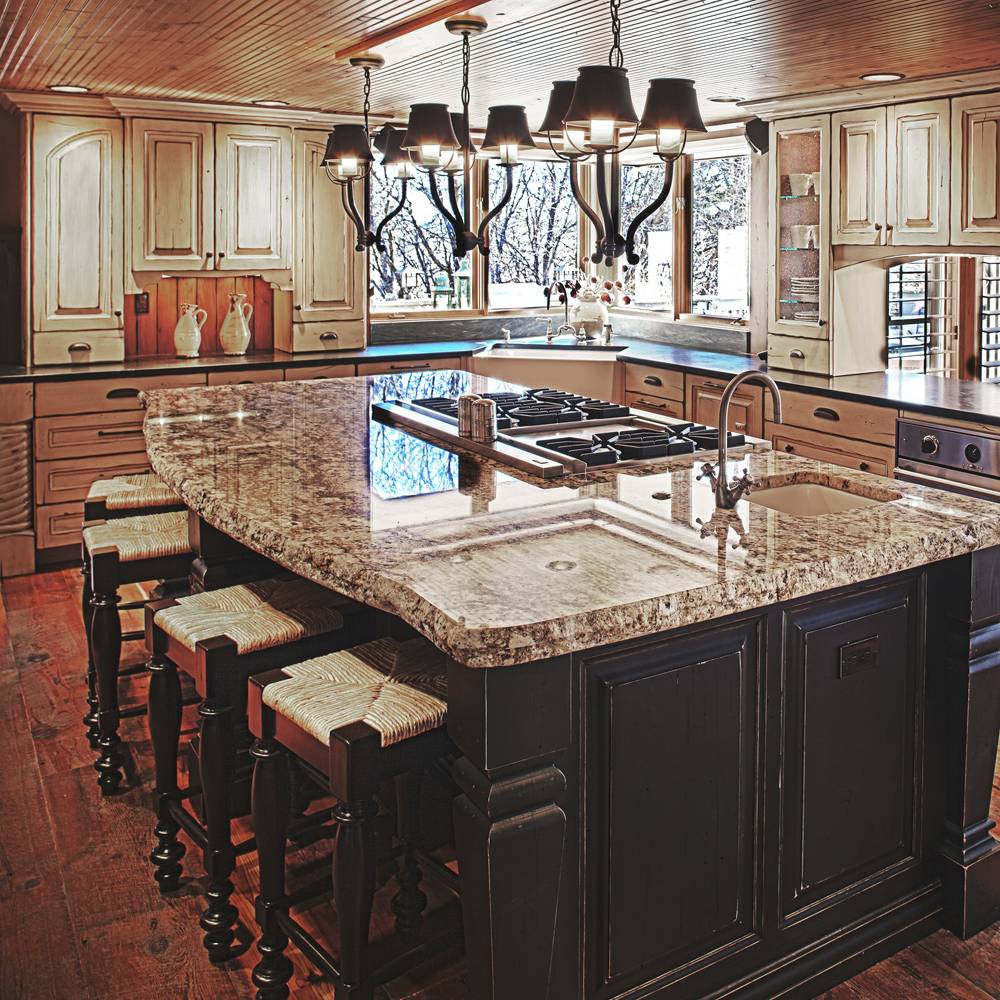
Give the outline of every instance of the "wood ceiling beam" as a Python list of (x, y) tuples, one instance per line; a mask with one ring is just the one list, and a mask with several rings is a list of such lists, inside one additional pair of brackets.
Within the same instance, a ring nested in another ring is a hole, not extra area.
[(439, 6), (389, 27), (366, 35), (360, 39), (336, 51), (335, 56), (339, 59), (345, 59), (377, 47), (431, 25), (439, 23), (451, 17), (471, 10), (482, 5), (482, 0), (450, 0)]

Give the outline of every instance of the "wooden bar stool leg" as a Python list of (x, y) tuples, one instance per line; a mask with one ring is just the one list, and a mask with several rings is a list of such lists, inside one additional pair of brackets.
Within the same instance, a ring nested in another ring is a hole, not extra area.
[(91, 749), (98, 750), (100, 735), (98, 720), (98, 704), (96, 674), (91, 637), (93, 612), (92, 605), (93, 594), (91, 583), (89, 563), (85, 554), (81, 568), (82, 584), (81, 609), (87, 648), (87, 668), (86, 679), (88, 691), (87, 698), (88, 709), (82, 720), (86, 727), (86, 736)]
[(256, 946), (261, 957), (253, 971), (252, 980), (257, 988), (256, 1000), (287, 1000), (290, 994), (287, 985), (293, 971), (292, 962), (283, 954), (289, 940), (276, 921), (276, 914), (285, 908), (285, 855), (290, 808), (290, 777), (287, 754), (274, 740), (257, 740), (250, 752), (255, 761), (252, 782), (252, 813), (259, 863), (260, 892), (255, 902), (255, 916), (262, 933)]
[(163, 893), (178, 889), (182, 869), (181, 862), (186, 850), (185, 845), (178, 840), (179, 825), (171, 811), (171, 805), (180, 800), (177, 779), (177, 763), (182, 714), (181, 686), (175, 664), (165, 656), (152, 654), (149, 661), (148, 720), (155, 761), (155, 800), (158, 821), (154, 831), (158, 843), (149, 856), (155, 870), (154, 877)]
[(98, 704), (99, 748), (100, 754), (94, 768), (98, 771), (98, 784), (104, 795), (116, 793), (121, 781), (124, 758), (120, 752), (118, 691), (118, 681), (121, 647), (121, 624), (117, 605), (120, 599), (115, 592), (95, 592), (92, 602), (91, 638), (97, 682)]
[(228, 900), (234, 888), (230, 876), (235, 868), (235, 852), (231, 838), (230, 806), (235, 774), (235, 739), (232, 707), (207, 701), (198, 706), (201, 719), (200, 742), (200, 766), (208, 843), (205, 852), (205, 864), (209, 879), (206, 895), (208, 904), (201, 917), (200, 924), (205, 933), (203, 943), (213, 964), (227, 961), (234, 938), (237, 910)]
[(368, 980), (368, 940), (376, 874), (375, 821), (377, 808), (373, 797), (339, 803), (334, 814), (338, 823), (333, 868), (333, 891), (337, 914), (340, 949), (341, 978), (335, 990), (335, 1000), (371, 1000), (374, 991)]
[(403, 853), (399, 860), (396, 878), (399, 889), (392, 902), (392, 909), (396, 918), (396, 929), (404, 941), (411, 942), (417, 937), (428, 897), (420, 890), (422, 873), (417, 861), (416, 850), (419, 840), (419, 824), (420, 794), (422, 774), (417, 771), (398, 776), (395, 780), (399, 832), (403, 842)]

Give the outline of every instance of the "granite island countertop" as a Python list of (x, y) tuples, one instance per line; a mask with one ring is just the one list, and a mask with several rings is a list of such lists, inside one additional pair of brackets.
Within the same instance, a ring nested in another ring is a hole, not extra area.
[(746, 463), (752, 475), (773, 485), (807, 480), (887, 501), (827, 517), (792, 517), (743, 499), (734, 511), (716, 511), (708, 481), (699, 477), (705, 455), (678, 456), (647, 466), (544, 481), (511, 472), (473, 454), (452, 451), (370, 419), (372, 400), (503, 390), (507, 384), (464, 372), (443, 370), (335, 380), (151, 391), (147, 395), (146, 441), (153, 468), (208, 523), (293, 571), (365, 603), (398, 615), (462, 663), (476, 668), (517, 664), (654, 633), (882, 576), (1000, 543), (1000, 506), (774, 452), (765, 444), (730, 451), (731, 472)]

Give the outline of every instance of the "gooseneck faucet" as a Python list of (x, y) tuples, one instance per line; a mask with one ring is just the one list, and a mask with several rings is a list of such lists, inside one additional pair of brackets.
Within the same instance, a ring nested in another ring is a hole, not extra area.
[(720, 403), (719, 424), (719, 457), (717, 474), (710, 463), (704, 463), (701, 473), (708, 478), (715, 493), (717, 508), (733, 509), (742, 497), (749, 494), (756, 484), (747, 470), (730, 484), (727, 478), (729, 408), (733, 396), (740, 385), (750, 381), (756, 381), (768, 388), (772, 396), (774, 407), (773, 422), (782, 423), (782, 415), (780, 391), (772, 378), (765, 373), (749, 370), (741, 373), (732, 378), (724, 389)]

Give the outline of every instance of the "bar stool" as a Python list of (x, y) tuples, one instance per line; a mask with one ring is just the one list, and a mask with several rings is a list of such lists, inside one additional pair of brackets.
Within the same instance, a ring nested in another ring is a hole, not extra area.
[[(210, 960), (217, 963), (228, 959), (238, 912), (229, 902), (237, 854), (253, 848), (253, 840), (233, 845), (230, 819), (240, 811), (234, 807), (239, 751), (247, 752), (252, 741), (246, 722), (247, 680), (251, 675), (372, 638), (375, 613), (323, 587), (295, 577), (269, 579), (149, 604), (146, 611), (146, 633), (151, 675), (148, 705), (148, 718), (154, 753), (156, 778), (157, 844), (150, 857), (162, 893), (178, 888), (185, 846), (176, 838), (181, 827), (202, 849), (208, 879), (207, 904), (200, 921)], [(177, 766), (181, 720), (180, 670), (190, 677), (201, 700), (198, 754), (204, 822), (184, 805), (199, 788), (179, 789)], [(245, 769), (249, 778), (249, 757)]]
[[(461, 939), (460, 927), (433, 944), (413, 944), (426, 900), (419, 888), (421, 872), (416, 860), (413, 826), (404, 829), (403, 859), (398, 874), (399, 892), (393, 901), (397, 930), (410, 949), (376, 970), (369, 967), (369, 928), (375, 891), (377, 790), (388, 778), (410, 782), (410, 817), (416, 814), (412, 797), (413, 779), (455, 751), (446, 733), (446, 657), (424, 640), (379, 640), (251, 678), (249, 696), (250, 727), (257, 739), (253, 747), (252, 815), (256, 834), (261, 886), (254, 908), (261, 933), (257, 948), (262, 957), (252, 973), (258, 1000), (286, 1000), (293, 965), (283, 953), (289, 939), (334, 982), (336, 1000), (371, 1000), (374, 987), (394, 978), (428, 958), (436, 949), (456, 945)], [(285, 856), (289, 809), (289, 754), (298, 766), (321, 778), (338, 801), (333, 817), (337, 825), (333, 865), (333, 896), (337, 914), (338, 955), (336, 959), (293, 918), (285, 891)], [(452, 886), (457, 889), (454, 873), (439, 871)]]
[[(88, 626), (96, 696), (88, 696), (88, 701), (96, 711), (96, 721), (88, 714), (88, 737), (100, 752), (95, 767), (98, 772), (98, 784), (104, 796), (116, 792), (121, 782), (124, 758), (120, 752), (118, 687), (122, 634), (118, 591), (122, 586), (152, 580), (173, 580), (187, 576), (193, 554), (189, 543), (187, 515), (184, 510), (127, 517), (85, 524), (83, 530), (83, 559), (87, 569), (84, 580), (84, 604), (91, 608)], [(128, 634), (129, 639), (141, 636)]]
[[(120, 475), (104, 480), (95, 481), (90, 488), (84, 504), (84, 522), (89, 522), (135, 516), (146, 513), (160, 513), (184, 509), (184, 504), (159, 477), (151, 473), (131, 475)], [(85, 551), (81, 562), (82, 588), (82, 614), (88, 651), (87, 685), (88, 689), (88, 708), (82, 720), (87, 729), (87, 737), (92, 749), (98, 749), (98, 704), (90, 628), (92, 590), (90, 584), (90, 568)], [(118, 612), (138, 610), (149, 600), (167, 596), (164, 591), (172, 588), (160, 586), (154, 593), (143, 593), (142, 599), (118, 605)], [(123, 634), (123, 639), (141, 639), (142, 633)]]

